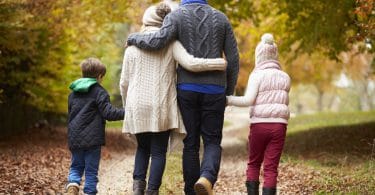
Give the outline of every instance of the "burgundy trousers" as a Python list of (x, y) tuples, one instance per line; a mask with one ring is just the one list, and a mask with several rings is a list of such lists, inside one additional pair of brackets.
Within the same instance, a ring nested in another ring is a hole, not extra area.
[(249, 143), (248, 146), (249, 156), (247, 170), (247, 181), (259, 181), (259, 178), (261, 165), (263, 162), (264, 182), (263, 187), (270, 188), (275, 188), (277, 183), (278, 169), (279, 163), (285, 140), (286, 134), (287, 125), (282, 123), (256, 123), (250, 125)]

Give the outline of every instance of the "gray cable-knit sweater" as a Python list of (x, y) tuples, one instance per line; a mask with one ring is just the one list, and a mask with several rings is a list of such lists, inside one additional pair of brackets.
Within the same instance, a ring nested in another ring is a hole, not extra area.
[(222, 57), (223, 51), (228, 63), (226, 72), (220, 71), (191, 72), (180, 66), (177, 68), (178, 83), (213, 84), (226, 87), (226, 95), (232, 95), (237, 81), (239, 69), (239, 57), (236, 40), (230, 23), (227, 17), (221, 12), (208, 5), (200, 4), (189, 4), (182, 6), (175, 11), (167, 15), (160, 30), (152, 34), (147, 34), (137, 33), (131, 34), (128, 38), (128, 45), (134, 45), (140, 48), (150, 50), (156, 50), (164, 47), (169, 44), (172, 40), (178, 39), (187, 50), (188, 52), (196, 57), (209, 58), (217, 58)]

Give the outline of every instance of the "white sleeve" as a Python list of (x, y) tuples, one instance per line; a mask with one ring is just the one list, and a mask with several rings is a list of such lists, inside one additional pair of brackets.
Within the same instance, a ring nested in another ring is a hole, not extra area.
[(258, 78), (254, 73), (250, 74), (248, 81), (246, 92), (244, 96), (227, 96), (227, 104), (229, 105), (241, 107), (245, 107), (252, 106), (254, 103), (257, 96), (260, 82), (259, 76)]
[(129, 67), (131, 59), (129, 53), (130, 51), (127, 49), (125, 52), (123, 62), (121, 73), (120, 82), (120, 92), (122, 99), (123, 106), (125, 109), (127, 94), (129, 83)]
[(197, 58), (187, 52), (187, 51), (179, 41), (176, 41), (172, 43), (173, 50), (173, 56), (176, 61), (183, 67), (188, 70), (193, 72), (210, 71), (215, 70), (219, 70), (223, 71), (226, 70), (227, 64), (226, 60), (222, 58), (215, 58), (209, 59), (201, 58)]

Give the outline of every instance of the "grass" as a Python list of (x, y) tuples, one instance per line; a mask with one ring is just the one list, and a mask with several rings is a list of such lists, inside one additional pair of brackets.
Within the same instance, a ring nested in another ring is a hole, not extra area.
[[(319, 173), (319, 176), (313, 177), (311, 181), (308, 185), (314, 185), (314, 194), (370, 194), (375, 191), (375, 111), (370, 112), (332, 113), (322, 113), (311, 115), (303, 115), (290, 119), (284, 152), (281, 161), (288, 164), (296, 164)], [(168, 156), (166, 170), (164, 174), (161, 190), (162, 194), (172, 194), (179, 190), (183, 190), (183, 182), (181, 166), (181, 153), (175, 153)], [(239, 136), (247, 135), (247, 127), (246, 131), (242, 131)], [(230, 125), (230, 120), (225, 123)]]
[(107, 121), (106, 126), (107, 129), (121, 129), (123, 125), (123, 121), (122, 120), (120, 121)]
[(298, 164), (314, 170), (320, 172), (320, 176), (313, 179), (312, 184), (316, 186), (316, 194), (338, 193), (353, 194), (369, 194), (375, 190), (375, 111), (370, 112), (334, 113), (322, 113), (314, 115), (308, 115), (300, 116), (291, 119), (288, 127), (288, 131), (282, 159), (284, 163)]
[(224, 125), (222, 126), (226, 127), (232, 124), (230, 121), (224, 120)]
[(182, 153), (180, 152), (174, 152), (169, 154), (168, 153), (166, 167), (163, 177), (163, 182), (161, 187), (160, 188), (160, 194), (183, 194), (184, 183), (183, 183), (182, 162)]
[(301, 115), (290, 119), (288, 126), (288, 134), (290, 134), (301, 131), (307, 131), (316, 128), (328, 127), (337, 126), (341, 126), (357, 124), (371, 122), (375, 122), (375, 110), (370, 112), (356, 112), (334, 113), (321, 113), (310, 115)]
[[(120, 121), (107, 121), (106, 126), (107, 129), (121, 129), (123, 125), (123, 121), (122, 120)], [(229, 121), (225, 120), (224, 123), (224, 127), (228, 126), (232, 123)]]

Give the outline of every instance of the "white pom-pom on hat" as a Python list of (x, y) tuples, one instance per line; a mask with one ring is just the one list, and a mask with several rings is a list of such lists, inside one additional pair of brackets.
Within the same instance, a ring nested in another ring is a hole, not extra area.
[(272, 45), (274, 43), (274, 39), (273, 35), (269, 33), (266, 33), (262, 35), (261, 40), (264, 44), (265, 43)]
[(272, 60), (278, 60), (278, 52), (277, 45), (275, 44), (273, 35), (269, 33), (266, 33), (262, 35), (261, 40), (258, 44), (255, 51), (255, 56), (256, 66), (261, 63), (264, 62)]

